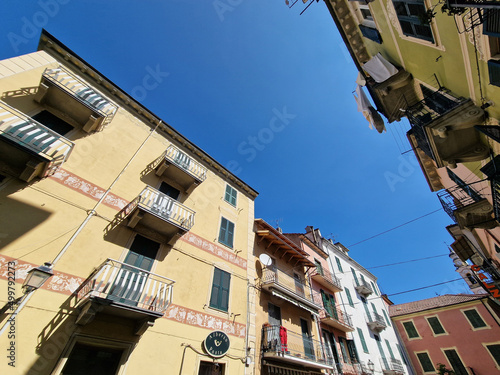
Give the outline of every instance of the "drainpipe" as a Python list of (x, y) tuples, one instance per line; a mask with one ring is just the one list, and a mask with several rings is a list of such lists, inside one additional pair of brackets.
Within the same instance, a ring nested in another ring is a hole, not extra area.
[[(120, 178), (152, 135), (153, 135), (162, 122), (161, 119), (159, 122), (142, 143), (118, 175), (109, 186), (108, 188), (91, 210), (87, 210), (87, 216), (64, 246), (51, 263), (52, 267), (59, 261), (93, 216), (97, 214), (96, 210), (106, 198), (116, 183)], [(35, 289), (24, 296), (22, 302), (10, 316), (16, 318), (17, 315), (27, 303), (34, 294)], [(0, 330), (0, 337), (6, 329), (11, 319), (8, 319)]]

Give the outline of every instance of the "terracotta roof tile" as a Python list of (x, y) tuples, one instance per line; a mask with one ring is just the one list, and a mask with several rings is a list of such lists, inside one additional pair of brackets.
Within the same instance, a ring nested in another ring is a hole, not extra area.
[(389, 312), (391, 317), (394, 317), (437, 308), (458, 304), (489, 297), (487, 294), (447, 294), (445, 295), (431, 298), (407, 303), (389, 306)]

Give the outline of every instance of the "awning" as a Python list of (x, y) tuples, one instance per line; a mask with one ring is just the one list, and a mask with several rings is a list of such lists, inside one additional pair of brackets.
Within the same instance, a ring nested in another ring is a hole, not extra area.
[(274, 289), (271, 290), (272, 295), (276, 296), (289, 302), (305, 310), (306, 310), (312, 314), (318, 314), (318, 310), (314, 310), (314, 309), (290, 297), (285, 294)]
[(389, 78), (399, 72), (398, 71), (397, 68), (381, 56), (378, 52), (374, 57), (364, 64), (363, 65), (363, 69), (378, 83), (384, 82)]
[(281, 366), (273, 365), (265, 363), (267, 367), (269, 375), (270, 374), (291, 375), (324, 375), (323, 373), (315, 371), (300, 370)]

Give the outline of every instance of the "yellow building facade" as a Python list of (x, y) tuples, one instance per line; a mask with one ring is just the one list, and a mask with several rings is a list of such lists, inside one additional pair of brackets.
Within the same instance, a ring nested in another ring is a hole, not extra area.
[[(450, 215), (450, 224), (447, 228), (454, 240), (452, 247), (462, 261), (473, 267), (470, 273), (494, 298), (500, 298), (499, 286), (500, 274), (500, 165), (498, 157), (500, 137), (500, 92), (498, 43), (500, 35), (498, 19), (499, 2), (474, 2), (466, 0), (451, 0), (435, 4), (425, 0), (384, 0), (368, 2), (337, 0), (325, 0), (326, 4), (358, 70), (358, 110), (383, 133), (384, 127), (380, 113), (391, 123), (406, 117), (411, 126), (407, 136), (431, 190), (436, 193), (445, 212)], [(362, 89), (371, 95), (373, 106), (363, 99)]]
[[(49, 34), (43, 31), (38, 52), (0, 61), (0, 204), (1, 208), (0, 261), (1, 265), (0, 292), (2, 334), (0, 344), (5, 354), (0, 362), (0, 372), (8, 374), (138, 374), (252, 374), (253, 343), (249, 342), (248, 322), (255, 318), (248, 307), (249, 280), (253, 282), (254, 202), (257, 192), (127, 94)], [(48, 262), (53, 274), (37, 291), (20, 288), (32, 269)]]

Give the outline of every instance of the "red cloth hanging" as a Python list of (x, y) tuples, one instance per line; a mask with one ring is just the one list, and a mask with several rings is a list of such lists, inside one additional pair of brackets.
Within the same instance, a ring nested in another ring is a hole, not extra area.
[(284, 351), (288, 351), (287, 344), (287, 330), (285, 327), (281, 326), (280, 325), (280, 330), (279, 332), (281, 344), (281, 350)]

